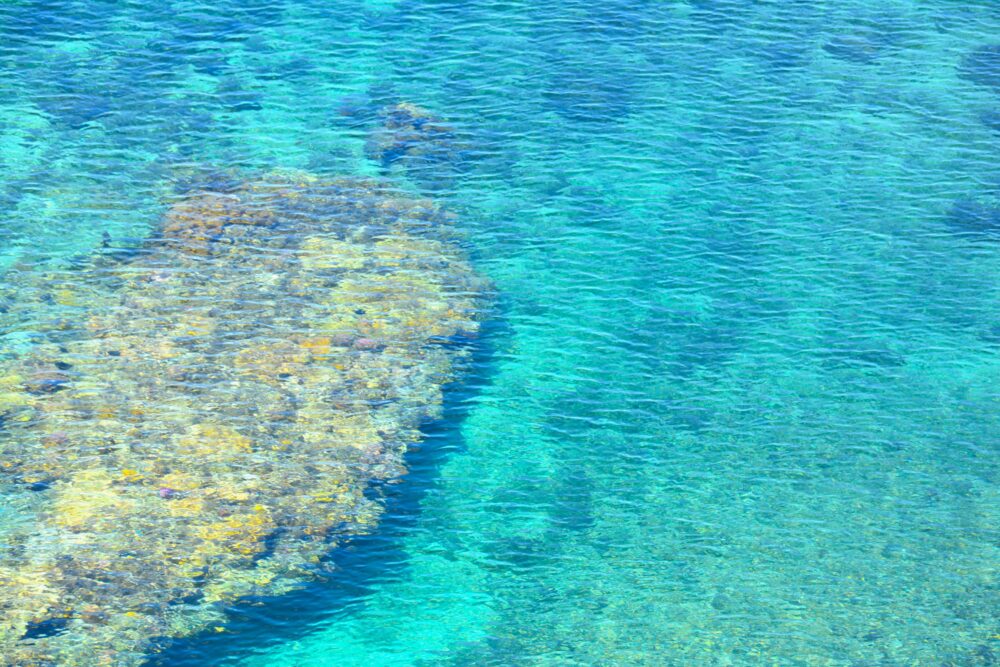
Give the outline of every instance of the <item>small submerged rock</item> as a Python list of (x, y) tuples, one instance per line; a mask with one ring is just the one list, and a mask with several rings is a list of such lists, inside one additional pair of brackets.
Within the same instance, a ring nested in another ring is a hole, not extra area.
[(426, 109), (409, 103), (401, 103), (386, 108), (380, 113), (381, 123), (370, 135), (366, 147), (366, 154), (386, 168), (396, 161), (407, 156), (416, 156), (432, 154), (440, 152), (442, 158), (453, 150), (455, 131), (453, 127)]
[(383, 349), (384, 345), (377, 340), (365, 337), (357, 338), (353, 343), (353, 347), (358, 350), (375, 351)]
[(345, 118), (349, 118), (357, 121), (364, 122), (371, 120), (377, 113), (370, 96), (362, 94), (350, 94), (342, 97), (338, 100), (335, 109), (336, 115)]
[(366, 155), (386, 170), (398, 163), (404, 166), (409, 176), (424, 186), (435, 188), (450, 181), (463, 163), (464, 148), (458, 139), (456, 128), (427, 109), (408, 103), (400, 103), (384, 108), (379, 114), (379, 123), (369, 135), (365, 147)]
[(34, 394), (50, 394), (65, 389), (70, 383), (70, 375), (63, 371), (55, 368), (50, 370), (50, 369), (37, 370), (30, 373), (25, 380), (24, 385), (28, 392)]

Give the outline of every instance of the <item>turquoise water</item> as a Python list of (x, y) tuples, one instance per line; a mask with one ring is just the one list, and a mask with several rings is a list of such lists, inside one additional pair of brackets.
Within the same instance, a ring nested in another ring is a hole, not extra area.
[[(411, 473), (394, 487), (380, 529), (332, 555), (340, 567), (334, 579), (279, 599), (256, 600), (234, 607), (228, 627), (176, 643), (150, 664), (263, 666), (378, 665), (990, 665), (1000, 663), (1000, 309), (1000, 66), (987, 47), (999, 42), (1000, 10), (994, 2), (751, 2), (747, 0), (539, 2), (7, 2), (0, 2), (0, 268), (22, 270), (92, 252), (104, 238), (142, 237), (158, 222), (167, 193), (205, 170), (302, 168), (321, 174), (378, 174), (363, 148), (377, 108), (412, 101), (445, 116), (460, 129), (466, 155), (445, 178), (395, 166), (390, 175), (457, 210), (475, 265), (495, 283), (499, 298), (472, 377), (451, 393), (448, 417), (410, 457)], [(24, 334), (10, 332), (3, 344), (21, 346)]]

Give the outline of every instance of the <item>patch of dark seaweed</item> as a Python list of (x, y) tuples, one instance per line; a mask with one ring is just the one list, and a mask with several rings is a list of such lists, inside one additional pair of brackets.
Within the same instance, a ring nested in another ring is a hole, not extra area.
[(956, 233), (968, 235), (993, 237), (1000, 236), (1000, 207), (990, 206), (973, 199), (963, 199), (955, 202), (945, 218), (946, 224)]
[(966, 55), (962, 60), (958, 68), (959, 76), (976, 84), (990, 88), (1000, 93), (1000, 44), (991, 44), (980, 47)]

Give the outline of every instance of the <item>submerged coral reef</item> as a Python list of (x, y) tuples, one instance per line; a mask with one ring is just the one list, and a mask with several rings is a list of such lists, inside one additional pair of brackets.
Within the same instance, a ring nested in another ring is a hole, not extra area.
[(243, 184), (226, 192), (193, 192), (174, 205), (154, 238), (128, 262), (95, 261), (75, 271), (26, 271), (16, 281), (17, 294), (3, 316), (8, 331), (21, 327), (45, 334), (25, 351), (0, 361), (0, 484), (21, 502), (24, 517), (5, 534), (0, 552), (0, 665), (135, 665), (165, 640), (220, 625), (225, 604), (253, 595), (281, 594), (323, 573), (323, 556), (346, 537), (371, 529), (381, 508), (373, 482), (402, 475), (407, 444), (420, 440), (420, 424), (439, 415), (443, 386), (455, 378), (470, 350), (457, 342), (476, 336), (483, 284), (466, 262), (451, 229), (451, 216), (429, 201), (401, 196), (382, 183), (357, 180), (322, 181), (304, 174), (282, 175)]

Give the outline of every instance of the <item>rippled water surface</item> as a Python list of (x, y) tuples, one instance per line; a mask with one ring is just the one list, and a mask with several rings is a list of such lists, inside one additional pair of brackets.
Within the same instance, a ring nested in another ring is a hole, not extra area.
[[(414, 196), (431, 197), (456, 213), (463, 245), (496, 294), (467, 378), (446, 393), (444, 419), (424, 425), (424, 441), (406, 455), (410, 473), (389, 484), (379, 527), (333, 550), (334, 574), (288, 594), (244, 599), (205, 632), (162, 646), (149, 665), (277, 667), (336, 665), (992, 665), (1000, 663), (1000, 162), (1000, 8), (994, 1), (753, 2), (749, 0), (501, 2), (490, 0), (128, 2), (0, 1), (0, 268), (6, 288), (47, 267), (64, 267), (150, 235), (173, 200), (196, 183), (284, 169), (318, 175), (382, 176)], [(459, 149), (442, 161), (374, 160), (364, 144), (382, 109), (401, 102), (418, 104), (452, 123)], [(40, 496), (10, 483), (0, 518), (0, 537), (25, 523), (22, 498)], [(4, 351), (15, 356), (36, 344), (29, 326), (4, 331)], [(39, 314), (51, 305), (15, 289), (3, 309)]]

